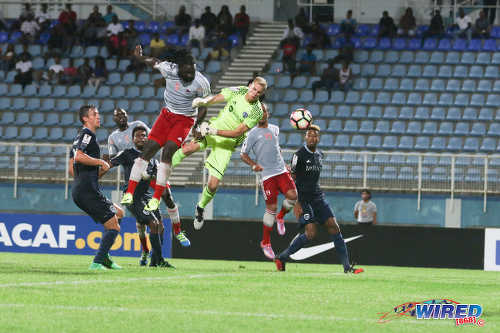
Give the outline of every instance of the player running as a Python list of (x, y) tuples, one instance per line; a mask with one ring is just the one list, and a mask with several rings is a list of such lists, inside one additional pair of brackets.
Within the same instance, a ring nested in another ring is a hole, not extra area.
[(103, 224), (105, 231), (104, 231), (98, 251), (89, 269), (94, 270), (121, 269), (121, 267), (112, 261), (109, 255), (109, 251), (119, 233), (120, 229), (119, 221), (124, 215), (123, 211), (104, 196), (98, 183), (99, 177), (107, 171), (110, 167), (108, 163), (100, 158), (100, 148), (95, 133), (96, 129), (100, 126), (100, 120), (99, 113), (96, 107), (92, 105), (85, 105), (80, 108), (79, 113), (79, 117), (84, 127), (79, 132), (74, 141), (72, 147), (74, 159), (73, 171), (74, 173), (74, 180), (72, 188), (72, 194), (73, 200), (77, 206), (90, 216), (95, 222)]
[[(263, 236), (260, 245), (266, 258), (273, 260), (275, 256), (270, 240), (270, 236), (275, 219), (277, 220), (277, 229), (280, 236), (285, 234), (284, 216), (294, 207), (297, 199), (297, 193), (296, 188), (281, 154), (281, 150), (279, 144), (279, 127), (268, 123), (269, 115), (266, 104), (262, 102), (263, 116), (256, 127), (250, 130), (241, 150), (241, 159), (247, 164), (251, 166), (253, 171), (258, 172), (262, 172), (262, 189), (266, 205), (266, 210), (263, 217)], [(278, 216), (276, 216), (277, 204), (277, 199), (280, 192), (285, 196)], [(249, 155), (252, 152), (257, 161), (252, 160)]]
[(204, 209), (214, 196), (232, 155), (236, 147), (244, 141), (246, 132), (257, 125), (264, 115), (259, 98), (267, 88), (267, 83), (265, 79), (257, 76), (249, 87), (243, 86), (222, 89), (221, 93), (204, 98), (196, 98), (193, 102), (193, 107), (207, 106), (213, 104), (226, 102), (225, 107), (219, 112), (218, 116), (213, 118), (208, 122), (203, 122), (199, 127), (199, 135), (197, 139), (177, 150), (172, 159), (173, 168), (185, 158), (193, 153), (208, 148), (212, 149), (204, 165), (209, 171), (208, 185), (203, 189), (201, 198), (196, 207), (194, 223), (194, 228), (199, 231), (204, 223)]
[[(149, 135), (140, 158), (137, 158), (131, 171), (128, 188), (121, 201), (122, 205), (131, 205), (133, 201), (133, 194), (151, 158), (163, 147), (163, 151), (157, 173), (155, 190), (152, 198), (144, 209), (154, 211), (159, 208), (160, 199), (167, 186), (167, 182), (172, 170), (171, 164), (172, 156), (181, 145), (188, 135), (195, 122), (194, 118), (198, 115), (198, 106), (193, 106), (193, 99), (206, 96), (210, 95), (210, 85), (208, 81), (200, 72), (195, 69), (194, 60), (187, 50), (181, 50), (175, 51), (172, 61), (161, 61), (152, 57), (146, 57), (142, 55), (142, 49), (139, 44), (133, 53), (136, 59), (160, 71), (166, 82), (164, 97), (165, 106), (157, 118)], [(202, 108), (198, 117), (197, 122), (202, 120), (206, 112), (206, 108)]]
[(362, 268), (355, 269), (353, 265), (350, 265), (348, 251), (333, 212), (324, 197), (324, 195), (319, 185), (319, 179), (322, 167), (323, 153), (317, 149), (320, 138), (320, 128), (316, 125), (311, 125), (306, 133), (305, 140), (305, 145), (298, 150), (293, 156), (291, 170), (293, 176), (298, 190), (298, 200), (301, 208), (299, 222), (301, 227), (305, 227), (305, 233), (299, 233), (292, 241), (289, 247), (278, 255), (275, 259), (276, 266), (279, 271), (285, 271), (285, 266), (291, 255), (303, 247), (316, 236), (317, 227), (315, 223), (322, 224), (326, 227), (328, 233), (335, 246), (336, 251), (340, 261), (343, 265), (345, 274), (351, 272), (355, 274), (363, 272)]
[[(151, 197), (149, 190), (150, 183), (154, 184), (154, 181), (149, 180), (151, 176), (156, 174), (157, 164), (157, 160), (151, 159), (148, 165), (145, 176), (139, 183), (134, 194), (134, 204), (126, 206), (128, 210), (136, 219), (136, 223), (145, 227), (147, 225), (150, 229), (150, 239), (153, 250), (150, 265), (152, 267), (173, 267), (162, 257), (163, 230), (163, 225), (160, 211), (158, 209), (152, 212), (144, 210), (145, 205)], [(139, 125), (134, 128), (131, 134), (134, 147), (126, 149), (121, 151), (114, 157), (110, 160), (111, 167), (122, 165), (124, 170), (125, 181), (128, 181), (135, 159), (139, 157), (146, 141), (148, 129)], [(166, 201), (167, 206), (176, 206), (169, 195)]]

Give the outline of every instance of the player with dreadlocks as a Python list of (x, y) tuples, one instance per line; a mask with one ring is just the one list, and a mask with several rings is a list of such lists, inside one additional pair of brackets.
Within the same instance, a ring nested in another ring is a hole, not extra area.
[[(131, 205), (133, 201), (133, 195), (137, 186), (146, 170), (149, 162), (158, 151), (163, 147), (161, 158), (157, 170), (155, 191), (152, 198), (145, 207), (145, 211), (156, 211), (159, 207), (160, 199), (166, 188), (172, 170), (171, 163), (173, 155), (187, 137), (192, 128), (202, 121), (206, 113), (206, 107), (192, 108), (194, 98), (207, 97), (210, 93), (210, 85), (208, 81), (195, 67), (194, 59), (187, 50), (174, 50), (170, 59), (162, 61), (152, 57), (143, 56), (141, 46), (137, 45), (134, 51), (134, 55), (137, 60), (151, 66), (162, 74), (166, 83), (164, 94), (164, 105), (151, 130), (140, 157), (136, 159), (131, 171), (127, 191), (120, 202), (124, 205)], [(173, 225), (174, 233), (181, 243), (185, 241), (186, 235), (181, 231), (180, 224)]]

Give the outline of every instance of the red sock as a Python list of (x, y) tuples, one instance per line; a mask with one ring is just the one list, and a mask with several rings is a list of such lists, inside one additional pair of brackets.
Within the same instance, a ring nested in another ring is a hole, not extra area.
[(270, 242), (270, 235), (272, 231), (273, 228), (265, 225), (263, 223), (263, 232), (262, 243), (265, 244), (269, 244)]
[(149, 250), (147, 242), (147, 238), (145, 236), (144, 238), (140, 237), (140, 241), (144, 252), (148, 252), (149, 254)]
[(172, 226), (173, 231), (175, 235), (178, 235), (181, 231), (181, 227), (180, 223), (173, 223)]
[(285, 208), (283, 206), (280, 211), (276, 217), (277, 219), (281, 219), (285, 216), (287, 212)]
[(161, 200), (161, 196), (162, 196), (166, 188), (166, 186), (162, 186), (157, 183), (156, 182), (155, 188), (154, 195), (153, 193), (153, 198), (155, 198), (159, 200)]
[(134, 194), (136, 188), (138, 184), (139, 183), (133, 180), (129, 180), (127, 189), (127, 193)]

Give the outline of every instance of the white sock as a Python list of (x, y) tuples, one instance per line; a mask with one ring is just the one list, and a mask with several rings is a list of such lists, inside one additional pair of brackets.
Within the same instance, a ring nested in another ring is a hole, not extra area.
[(149, 162), (139, 157), (135, 159), (134, 164), (132, 168), (130, 176), (130, 180), (137, 182), (140, 182), (142, 177), (143, 172), (145, 172), (147, 168)]
[(158, 167), (156, 178), (156, 183), (161, 186), (165, 187), (170, 176), (172, 171), (171, 166), (172, 165), (162, 162), (161, 162)]
[(178, 207), (176, 204), (175, 207), (171, 209), (169, 208), (167, 209), (169, 217), (170, 217), (172, 224), (175, 224), (180, 223), (180, 220)]
[(267, 209), (266, 210), (263, 217), (263, 221), (264, 225), (269, 226), (267, 227), (272, 227), (274, 223), (275, 219), (276, 213), (275, 211), (271, 211)]

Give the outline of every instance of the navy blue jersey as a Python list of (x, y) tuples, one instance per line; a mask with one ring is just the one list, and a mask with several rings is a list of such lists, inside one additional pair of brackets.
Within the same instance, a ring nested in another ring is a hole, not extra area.
[[(110, 161), (112, 166), (117, 166), (121, 165), (124, 170), (125, 183), (128, 184), (129, 179), (132, 168), (134, 164), (135, 159), (141, 155), (140, 151), (134, 148), (130, 148), (124, 150), (120, 152)], [(149, 188), (150, 180), (141, 180), (138, 185), (134, 193), (134, 198), (142, 198), (145, 194), (149, 194)], [(147, 173), (151, 176), (155, 176), (157, 171), (158, 160), (151, 159), (146, 170)], [(125, 186), (124, 191), (128, 190)]]
[(323, 153), (317, 149), (315, 152), (310, 151), (305, 145), (293, 154), (291, 165), (291, 171), (295, 178), (295, 182), (300, 200), (301, 199), (310, 200), (315, 197), (322, 196), (322, 192), (319, 183), (319, 179), (322, 168)]
[[(80, 150), (87, 155), (93, 158), (100, 159), (100, 148), (95, 134), (89, 129), (84, 127), (78, 133), (73, 143), (72, 150), (72, 156), (76, 156), (76, 151)], [(80, 186), (91, 187), (94, 189), (98, 190), (98, 184), (99, 166), (91, 166), (78, 163), (74, 160), (73, 164), (74, 176), (74, 186)]]

